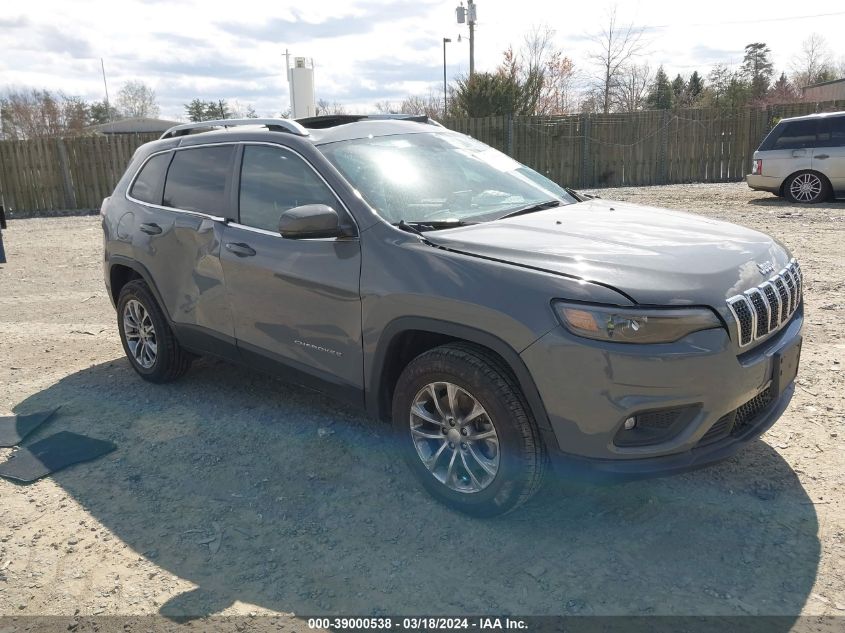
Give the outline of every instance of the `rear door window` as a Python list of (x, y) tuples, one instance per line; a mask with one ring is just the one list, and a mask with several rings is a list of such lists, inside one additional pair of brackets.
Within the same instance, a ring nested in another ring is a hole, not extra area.
[(140, 171), (134, 182), (130, 191), (130, 196), (135, 199), (144, 202), (157, 205), (161, 205), (166, 172), (172, 156), (171, 152), (155, 155), (147, 161)]
[(817, 144), (817, 131), (818, 119), (808, 119), (810, 120), (793, 121), (786, 124), (774, 144), (770, 149), (797, 149), (813, 147)]
[(169, 207), (223, 217), (227, 217), (229, 208), (228, 194), (235, 151), (235, 145), (218, 146), (179, 150), (175, 154), (167, 174), (164, 192), (163, 205)]
[(340, 212), (336, 198), (328, 187), (305, 161), (294, 153), (280, 147), (256, 145), (245, 145), (240, 177), (239, 208), (239, 222), (246, 226), (277, 232), (281, 213), (291, 208), (309, 204), (325, 204)]

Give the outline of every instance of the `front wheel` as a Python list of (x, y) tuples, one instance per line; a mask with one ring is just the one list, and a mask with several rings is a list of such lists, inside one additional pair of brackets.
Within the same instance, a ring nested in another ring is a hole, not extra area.
[(518, 386), (499, 360), (481, 348), (463, 343), (435, 348), (414, 359), (401, 374), (394, 392), (392, 412), (393, 426), (410, 469), (430, 494), (448, 506), (471, 515), (489, 517), (512, 511), (530, 498), (540, 487), (546, 463), (546, 457), (536, 428)]
[(796, 173), (789, 178), (784, 185), (784, 194), (787, 199), (793, 202), (813, 204), (827, 200), (830, 194), (830, 188), (826, 179), (818, 173), (810, 171), (805, 171)]

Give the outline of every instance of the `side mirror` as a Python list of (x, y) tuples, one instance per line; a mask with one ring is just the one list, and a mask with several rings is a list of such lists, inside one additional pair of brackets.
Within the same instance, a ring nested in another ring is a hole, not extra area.
[(310, 204), (292, 208), (282, 213), (279, 222), (279, 232), (284, 238), (296, 239), (340, 237), (346, 234), (340, 225), (338, 213), (331, 207), (323, 204)]

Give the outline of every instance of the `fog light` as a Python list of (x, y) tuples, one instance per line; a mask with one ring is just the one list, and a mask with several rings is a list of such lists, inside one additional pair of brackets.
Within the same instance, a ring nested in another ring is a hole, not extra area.
[(626, 430), (630, 430), (636, 427), (636, 418), (634, 417), (630, 417), (625, 420), (624, 425), (624, 429)]

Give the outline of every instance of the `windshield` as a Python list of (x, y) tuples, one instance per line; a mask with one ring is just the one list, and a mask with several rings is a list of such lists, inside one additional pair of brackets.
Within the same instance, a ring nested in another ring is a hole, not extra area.
[(475, 222), (493, 219), (536, 204), (551, 206), (575, 203), (576, 199), (550, 180), (487, 145), (461, 135), (446, 133), (418, 133), (356, 139), (318, 146), (323, 153), (383, 218), (392, 223), (424, 223)]

